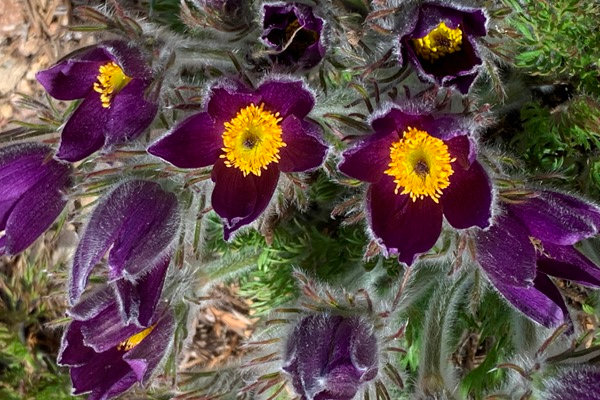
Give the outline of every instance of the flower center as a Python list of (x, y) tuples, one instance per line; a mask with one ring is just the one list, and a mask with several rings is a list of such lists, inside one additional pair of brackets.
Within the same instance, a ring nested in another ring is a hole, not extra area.
[(134, 348), (152, 332), (155, 326), (156, 325), (152, 325), (144, 330), (130, 337), (126, 340), (122, 342), (118, 345), (117, 349), (123, 351), (128, 351)]
[(236, 167), (246, 176), (251, 173), (257, 176), (261, 176), (261, 169), (266, 169), (269, 164), (280, 160), (279, 149), (287, 145), (282, 140), (282, 130), (278, 123), (282, 121), (278, 112), (274, 114), (264, 110), (264, 103), (257, 107), (252, 103), (251, 105), (241, 109), (233, 119), (224, 123), (225, 130), (222, 135), (224, 147), (221, 149), (226, 153), (219, 156), (226, 159), (225, 164), (229, 167)]
[(447, 145), (442, 140), (432, 137), (426, 132), (409, 127), (400, 140), (393, 143), (390, 149), (390, 158), (389, 169), (384, 172), (393, 177), (396, 184), (395, 193), (398, 194), (400, 188), (404, 188), (400, 194), (409, 194), (413, 202), (428, 195), (434, 202), (438, 203), (444, 189), (450, 185), (449, 178), (454, 172), (450, 164), (456, 160), (450, 156)]
[(462, 43), (462, 32), (459, 25), (454, 29), (447, 27), (445, 23), (441, 22), (437, 27), (428, 33), (425, 37), (412, 40), (417, 55), (426, 60), (433, 62), (447, 55), (461, 50), (460, 46)]
[(93, 89), (100, 94), (101, 103), (104, 108), (110, 108), (112, 97), (120, 91), (130, 82), (132, 78), (126, 75), (120, 67), (115, 62), (110, 62), (99, 67), (98, 81), (94, 83)]

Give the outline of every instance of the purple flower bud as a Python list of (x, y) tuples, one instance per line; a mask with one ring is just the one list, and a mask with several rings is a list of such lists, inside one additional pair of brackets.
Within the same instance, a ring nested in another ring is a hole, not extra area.
[(301, 69), (309, 69), (317, 65), (326, 53), (322, 41), (324, 20), (314, 15), (313, 10), (310, 6), (298, 3), (277, 3), (263, 5), (263, 33), (262, 38), (265, 44), (272, 49), (271, 58), (276, 62), (283, 65), (297, 67)]
[(564, 367), (554, 376), (543, 381), (544, 388), (541, 392), (539, 398), (543, 400), (564, 400), (568, 399), (587, 400), (598, 400), (600, 397), (600, 368), (589, 365), (574, 365), (572, 366)]
[(377, 340), (369, 323), (359, 317), (347, 317), (327, 315), (311, 315), (302, 319), (294, 329), (288, 339), (284, 359), (283, 370), (289, 374), (294, 388), (299, 396), (307, 400), (352, 400), (363, 383), (373, 380), (378, 372), (378, 347)]
[[(179, 227), (180, 219), (177, 200), (174, 194), (163, 191), (158, 183), (134, 180), (123, 183), (103, 198), (93, 212), (76, 250), (73, 261), (69, 291), (69, 297), (72, 303), (76, 302), (84, 290), (92, 270), (110, 248), (110, 253), (107, 260), (110, 280), (124, 279), (130, 282), (134, 282), (155, 268), (167, 270), (164, 264), (171, 254), (171, 244)], [(122, 293), (131, 292), (126, 290), (127, 284), (123, 282), (117, 285)], [(156, 277), (156, 282), (162, 283), (162, 279)]]
[(420, 78), (426, 81), (434, 82), (442, 86), (455, 86), (461, 93), (466, 94), (477, 76), (482, 63), (476, 38), (487, 35), (486, 23), (487, 19), (482, 10), (443, 6), (435, 4), (425, 3), (414, 9), (400, 24), (400, 62), (410, 61), (415, 68)]
[(65, 207), (67, 201), (65, 193), (70, 183), (71, 175), (71, 167), (52, 158), (52, 149), (45, 145), (34, 143), (13, 145), (0, 149), (0, 231), (4, 231), (4, 235), (0, 239), (0, 254), (14, 255), (24, 250), (28, 247), (49, 228)]
[(69, 366), (73, 387), (73, 394), (91, 393), (87, 400), (106, 400), (122, 394), (137, 382), (147, 383), (170, 347), (175, 326), (172, 310), (159, 310), (153, 314), (146, 328), (131, 324), (126, 324), (122, 321), (116, 302), (108, 296), (98, 297), (92, 296), (73, 308), (80, 313), (73, 315), (74, 319), (64, 333), (58, 359), (60, 365)]
[(38, 72), (36, 76), (38, 80), (51, 96), (60, 100), (84, 99), (69, 118), (62, 130), (61, 143), (56, 157), (73, 162), (78, 161), (90, 155), (104, 146), (134, 139), (142, 133), (152, 122), (158, 110), (156, 102), (147, 99), (145, 93), (152, 81), (152, 72), (141, 50), (122, 41), (108, 41), (75, 52), (47, 70)]

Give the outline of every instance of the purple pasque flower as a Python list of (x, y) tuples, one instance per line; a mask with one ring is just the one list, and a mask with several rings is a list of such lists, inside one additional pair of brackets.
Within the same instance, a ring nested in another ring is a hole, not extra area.
[(344, 152), (342, 161), (339, 166), (340, 171), (351, 177), (369, 183), (366, 198), (368, 222), (374, 236), (392, 253), (399, 253), (399, 260), (410, 265), (417, 255), (425, 252), (432, 248), (441, 233), (443, 217), (455, 228), (464, 229), (476, 226), (484, 228), (490, 225), (492, 197), (490, 179), (482, 166), (476, 159), (476, 146), (467, 129), (457, 117), (449, 115), (435, 116), (416, 110), (403, 110), (395, 106), (382, 116), (376, 117), (372, 122), (374, 133)]
[(90, 393), (88, 400), (106, 400), (117, 396), (125, 392), (137, 382), (144, 384), (148, 382), (170, 348), (175, 327), (173, 312), (169, 309), (158, 309), (152, 315), (146, 328), (135, 324), (123, 322), (116, 302), (106, 289), (96, 295), (85, 298), (82, 302), (73, 307), (69, 314), (74, 318), (63, 335), (58, 361), (60, 365), (69, 366), (74, 395)]
[(485, 36), (487, 32), (486, 24), (487, 18), (481, 9), (472, 9), (453, 6), (445, 6), (432, 3), (425, 3), (413, 9), (411, 13), (406, 14), (405, 19), (399, 23), (400, 29), (400, 63), (410, 61), (421, 79), (443, 86), (455, 86), (461, 93), (466, 94), (477, 76), (482, 63), (476, 38)]
[(273, 80), (265, 82), (254, 91), (234, 83), (225, 83), (211, 89), (207, 105), (207, 111), (193, 115), (178, 124), (149, 148), (148, 152), (165, 160), (180, 168), (198, 168), (213, 166), (212, 179), (215, 183), (212, 195), (212, 208), (225, 221), (224, 236), (227, 241), (233, 232), (243, 226), (251, 223), (265, 210), (275, 191), (280, 173), (302, 172), (314, 169), (321, 165), (327, 153), (327, 147), (322, 140), (320, 127), (305, 118), (314, 106), (314, 98), (301, 81)]
[(555, 376), (547, 377), (540, 382), (543, 386), (538, 398), (545, 400), (563, 400), (567, 399), (588, 400), (597, 400), (600, 396), (600, 370), (597, 366), (585, 364), (576, 364), (566, 366), (564, 365), (559, 367)]
[(140, 49), (125, 42), (116, 40), (103, 42), (77, 51), (48, 69), (38, 72), (36, 76), (38, 80), (51, 96), (59, 100), (68, 100), (83, 99), (81, 103), (69, 118), (62, 130), (60, 147), (57, 154), (58, 158), (73, 162), (81, 160), (103, 147), (136, 138), (151, 124), (158, 110), (158, 103), (147, 98), (145, 93), (152, 81), (152, 71)]
[(66, 192), (71, 182), (71, 166), (53, 159), (53, 150), (45, 145), (37, 143), (25, 143), (8, 146), (0, 149), (0, 232), (5, 231), (0, 240), (0, 255), (15, 255), (26, 249), (51, 226), (67, 204)]
[(378, 348), (377, 339), (370, 324), (358, 317), (346, 317), (322, 314), (307, 316), (300, 320), (287, 339), (283, 369), (290, 377), (295, 390), (302, 400), (352, 400), (363, 384), (374, 379), (378, 372)]
[(69, 298), (72, 304), (77, 301), (85, 289), (89, 276), (94, 268), (110, 249), (110, 253), (107, 259), (108, 275), (109, 281), (125, 280), (116, 284), (120, 292), (127, 293), (127, 285), (132, 285), (154, 268), (165, 269), (172, 251), (172, 243), (179, 228), (180, 221), (177, 198), (174, 194), (164, 191), (158, 183), (138, 180), (124, 182), (101, 199), (92, 214), (75, 252), (72, 266), (69, 288)]
[(279, 64), (305, 69), (309, 69), (317, 65), (322, 59), (325, 53), (322, 36), (324, 24), (324, 20), (316, 16), (309, 5), (298, 3), (273, 3), (263, 5), (263, 33), (261, 37), (268, 48), (272, 49), (271, 56), (272, 60)]
[(549, 276), (570, 280), (586, 286), (600, 287), (600, 268), (572, 246), (579, 241), (597, 235), (600, 229), (600, 207), (566, 194), (545, 190), (537, 190), (517, 199), (513, 199), (505, 205), (504, 213), (497, 218), (489, 230), (476, 232), (476, 259), (498, 291), (516, 308), (535, 321), (547, 327), (555, 327), (568, 320), (568, 310), (560, 293)]

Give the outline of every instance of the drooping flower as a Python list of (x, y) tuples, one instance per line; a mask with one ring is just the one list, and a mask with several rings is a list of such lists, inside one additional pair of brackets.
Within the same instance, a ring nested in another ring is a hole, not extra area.
[(5, 231), (0, 240), (0, 254), (15, 255), (26, 249), (51, 226), (67, 204), (67, 199), (65, 195), (71, 180), (71, 167), (52, 158), (54, 153), (50, 147), (37, 143), (28, 143), (13, 145), (0, 149), (0, 232)]
[(96, 296), (86, 298), (68, 313), (74, 318), (64, 333), (58, 358), (58, 364), (65, 366), (69, 366), (74, 395), (90, 392), (88, 400), (104, 400), (116, 397), (131, 388), (136, 382), (147, 383), (171, 346), (172, 338), (175, 326), (172, 311), (168, 309), (158, 309), (153, 314), (147, 327), (140, 327), (135, 324), (127, 324), (122, 321), (117, 304), (108, 294), (100, 298)]
[(302, 172), (318, 168), (325, 158), (327, 147), (320, 138), (321, 130), (317, 125), (304, 119), (314, 105), (313, 97), (300, 81), (269, 80), (253, 91), (235, 84), (212, 87), (207, 106), (207, 111), (191, 116), (177, 125), (149, 148), (148, 152), (165, 160), (180, 168), (200, 168), (213, 165), (212, 180), (216, 183), (212, 195), (212, 208), (225, 221), (224, 236), (226, 240), (239, 228), (252, 222), (265, 210), (276, 188), (280, 172)]
[(425, 3), (412, 10), (400, 24), (400, 48), (399, 55), (401, 64), (408, 60), (414, 66), (420, 78), (426, 81), (434, 82), (442, 86), (455, 86), (461, 93), (466, 94), (477, 76), (482, 63), (476, 38), (485, 36), (487, 32), (486, 24), (487, 19), (483, 11), (479, 9), (458, 8), (430, 3)]
[(152, 81), (152, 72), (139, 48), (133, 47), (122, 41), (108, 41), (80, 50), (46, 70), (38, 72), (36, 76), (38, 80), (51, 96), (59, 100), (84, 99), (69, 118), (62, 130), (60, 147), (57, 154), (58, 158), (73, 162), (83, 159), (103, 147), (136, 138), (151, 124), (158, 110), (158, 103), (147, 98), (145, 93)]
[(369, 225), (375, 237), (392, 253), (399, 253), (399, 260), (408, 264), (412, 263), (417, 255), (431, 249), (440, 235), (443, 217), (455, 228), (464, 229), (476, 226), (484, 228), (490, 225), (492, 195), (490, 182), (487, 174), (476, 158), (476, 148), (467, 128), (461, 125), (458, 119), (452, 116), (435, 116), (415, 110), (409, 111), (393, 108), (384, 115), (371, 121), (374, 133), (343, 153), (343, 159), (339, 167), (340, 171), (351, 177), (370, 183), (365, 199)]
[(171, 244), (179, 228), (180, 219), (176, 196), (163, 190), (158, 183), (135, 180), (123, 183), (103, 198), (94, 210), (78, 245), (74, 256), (69, 287), (69, 296), (71, 303), (75, 303), (85, 289), (89, 276), (94, 268), (110, 248), (110, 253), (107, 259), (108, 277), (110, 281), (125, 279), (116, 285), (123, 288), (122, 293), (128, 292), (127, 286), (137, 281), (154, 268), (165, 269), (172, 250)]
[(324, 20), (316, 16), (309, 5), (298, 3), (276, 3), (263, 5), (263, 33), (261, 37), (265, 44), (272, 49), (271, 58), (279, 64), (296, 67), (303, 69), (309, 69), (317, 65), (322, 59), (325, 53), (322, 36)]
[(479, 264), (498, 291), (516, 308), (535, 321), (547, 327), (555, 327), (569, 320), (568, 310), (562, 296), (549, 276), (573, 281), (586, 286), (600, 287), (600, 268), (572, 246), (581, 240), (597, 235), (600, 229), (600, 207), (566, 194), (544, 190), (532, 192), (522, 198), (514, 199), (505, 205), (505, 211), (487, 231), (476, 232), (476, 257)]
[(282, 368), (290, 377), (295, 390), (302, 399), (311, 400), (352, 400), (362, 385), (374, 379), (378, 372), (378, 346), (376, 337), (372, 331), (372, 327), (359, 317), (344, 317), (323, 314), (304, 317), (294, 329), (288, 338)]

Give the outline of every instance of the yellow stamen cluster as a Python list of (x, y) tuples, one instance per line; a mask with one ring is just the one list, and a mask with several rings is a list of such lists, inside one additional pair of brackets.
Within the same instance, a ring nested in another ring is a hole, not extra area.
[(453, 29), (449, 28), (443, 21), (436, 28), (431, 31), (423, 38), (413, 39), (414, 48), (418, 56), (428, 61), (433, 62), (442, 57), (461, 50), (462, 38), (462, 30), (460, 29), (460, 25)]
[(134, 348), (152, 332), (155, 326), (155, 324), (144, 330), (130, 337), (126, 340), (120, 343), (117, 348), (122, 351), (128, 351)]
[(287, 145), (282, 139), (282, 130), (278, 123), (282, 121), (278, 112), (274, 114), (264, 110), (264, 103), (257, 107), (252, 103), (251, 105), (241, 109), (233, 119), (224, 123), (225, 130), (222, 135), (224, 147), (221, 149), (225, 152), (220, 157), (225, 159), (225, 165), (237, 168), (246, 176), (251, 173), (257, 176), (261, 176), (261, 170), (266, 168), (272, 162), (276, 163), (280, 160), (279, 149)]
[(99, 67), (98, 81), (94, 83), (93, 89), (100, 94), (100, 99), (104, 108), (110, 108), (112, 97), (125, 87), (130, 82), (132, 78), (126, 75), (120, 67), (115, 62), (110, 62)]
[(385, 173), (393, 177), (396, 184), (395, 193), (397, 194), (402, 187), (402, 194), (409, 194), (413, 202), (428, 195), (434, 202), (438, 203), (444, 189), (450, 185), (449, 178), (454, 172), (450, 164), (456, 160), (450, 156), (447, 145), (442, 140), (432, 137), (426, 132), (409, 127), (400, 140), (393, 143), (390, 149), (391, 160)]

